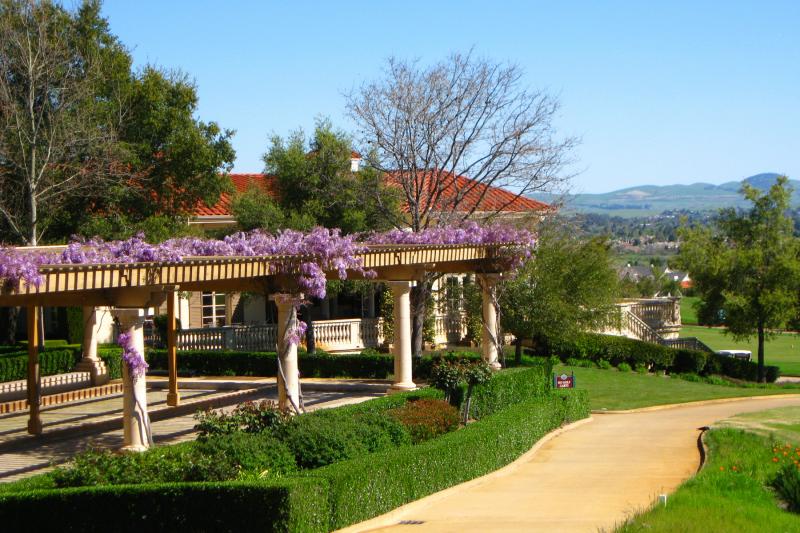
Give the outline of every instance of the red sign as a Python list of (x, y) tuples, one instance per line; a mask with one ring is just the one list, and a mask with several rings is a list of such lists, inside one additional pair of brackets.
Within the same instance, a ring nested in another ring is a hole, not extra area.
[(554, 380), (555, 388), (561, 389), (562, 388), (574, 388), (575, 384), (574, 373), (572, 375), (568, 375), (564, 374), (554, 376)]

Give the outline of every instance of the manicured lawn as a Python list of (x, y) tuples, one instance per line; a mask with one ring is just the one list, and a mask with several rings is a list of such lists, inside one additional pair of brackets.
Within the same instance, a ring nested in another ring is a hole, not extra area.
[(577, 388), (588, 389), (591, 409), (601, 409), (616, 410), (720, 398), (790, 393), (800, 393), (800, 388), (794, 386), (782, 388), (774, 385), (743, 387), (716, 385), (686, 381), (678, 378), (665, 377), (652, 374), (640, 374), (633, 372), (621, 372), (614, 369), (607, 370), (590, 368), (559, 366), (554, 370), (558, 372), (575, 373)]
[[(767, 342), (765, 348), (765, 358), (767, 364), (780, 366), (782, 375), (791, 375), (800, 376), (800, 335), (793, 333), (782, 333), (772, 340)], [(757, 340), (753, 338), (748, 342), (741, 341), (737, 342), (721, 328), (710, 328), (699, 326), (684, 326), (681, 331), (681, 337), (696, 337), (715, 350), (728, 349), (742, 349), (751, 351), (755, 360), (757, 353)]]
[[(800, 516), (781, 509), (774, 492), (768, 488), (779, 468), (779, 463), (773, 462), (773, 457), (783, 455), (780, 451), (776, 454), (773, 449), (788, 442), (796, 446), (800, 441), (800, 408), (784, 408), (757, 413), (752, 413), (731, 418), (721, 424), (745, 429), (722, 428), (710, 431), (706, 439), (709, 449), (709, 460), (701, 472), (694, 478), (684, 483), (669, 499), (666, 507), (660, 505), (631, 519), (616, 531), (625, 533), (638, 532), (698, 532), (721, 531), (751, 532), (778, 531), (800, 531)], [(765, 430), (767, 425), (781, 420), (782, 427), (776, 435)], [(789, 448), (788, 453), (793, 454), (796, 450)]]
[(682, 324), (696, 325), (698, 323), (697, 314), (694, 305), (699, 299), (699, 297), (687, 297), (685, 296), (681, 298), (680, 306), (681, 318)]

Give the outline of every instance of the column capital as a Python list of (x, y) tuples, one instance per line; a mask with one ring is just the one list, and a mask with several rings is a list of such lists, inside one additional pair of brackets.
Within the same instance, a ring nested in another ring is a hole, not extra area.
[(304, 299), (304, 293), (273, 293), (268, 296), (268, 300), (274, 302), (276, 306), (285, 308), (289, 306), (294, 306), (303, 303)]
[(385, 281), (389, 286), (393, 293), (398, 294), (403, 294), (411, 291), (411, 281)]
[(146, 316), (145, 309), (139, 308), (112, 308), (111, 311), (112, 315), (119, 321), (122, 329), (128, 329), (135, 326), (143, 324)]

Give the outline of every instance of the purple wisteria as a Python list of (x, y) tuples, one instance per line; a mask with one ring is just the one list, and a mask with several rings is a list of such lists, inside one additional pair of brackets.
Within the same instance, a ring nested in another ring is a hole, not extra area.
[(530, 231), (500, 224), (480, 225), (473, 221), (467, 221), (459, 226), (434, 227), (415, 232), (396, 229), (381, 233), (374, 233), (367, 236), (366, 243), (371, 244), (426, 244), (431, 245), (468, 244), (477, 245), (509, 243), (524, 246), (532, 246), (535, 242), (535, 237)]
[(145, 360), (144, 356), (136, 348), (132, 335), (125, 333), (120, 333), (117, 339), (117, 343), (122, 349), (122, 361), (128, 368), (130, 374), (134, 381), (140, 377), (144, 376), (149, 366)]
[(26, 251), (8, 247), (0, 247), (0, 282), (13, 289), (23, 280), (34, 285), (41, 282), (40, 267), (44, 265), (75, 264), (101, 264), (158, 262), (177, 263), (188, 257), (245, 257), (268, 256), (279, 272), (295, 273), (299, 289), (309, 297), (324, 298), (326, 294), (326, 271), (335, 271), (340, 279), (346, 279), (349, 271), (357, 271), (369, 279), (376, 273), (364, 269), (358, 255), (366, 250), (369, 244), (453, 245), (515, 244), (520, 251), (514, 251), (514, 258), (528, 257), (535, 241), (533, 234), (526, 230), (498, 224), (482, 226), (474, 222), (468, 222), (459, 227), (430, 228), (417, 233), (399, 230), (367, 235), (363, 243), (357, 242), (355, 236), (342, 236), (339, 229), (329, 229), (318, 227), (307, 233), (287, 229), (273, 235), (258, 230), (233, 234), (220, 240), (193, 238), (171, 239), (159, 244), (148, 244), (141, 234), (126, 240), (106, 242), (98, 238), (90, 239), (74, 238), (63, 251)]

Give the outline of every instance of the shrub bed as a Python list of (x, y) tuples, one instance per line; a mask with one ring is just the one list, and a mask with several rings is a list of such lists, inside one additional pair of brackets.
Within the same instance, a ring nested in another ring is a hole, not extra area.
[(421, 399), (414, 401), (410, 401), (400, 407), (390, 410), (389, 414), (407, 430), (413, 443), (417, 444), (455, 430), (459, 425), (459, 414), (457, 409), (447, 401), (434, 399)]
[[(44, 347), (39, 356), (41, 376), (46, 376), (73, 371), (75, 366), (81, 357), (81, 345), (68, 345), (64, 343), (50, 347)], [(28, 354), (25, 348), (16, 347), (17, 351), (13, 352), (0, 353), (0, 382), (26, 379), (27, 373)]]
[(6, 531), (138, 532), (143, 531), (260, 531), (275, 532), (298, 531), (327, 531), (328, 511), (325, 486), (317, 480), (298, 478), (286, 478), (277, 480), (253, 482), (151, 484), (85, 487), (55, 490), (38, 490), (0, 494), (0, 522)]
[(566, 393), (556, 392), (511, 406), (465, 428), (414, 446), (407, 446), (331, 465), (309, 472), (308, 476), (325, 481), (329, 488), (330, 521), (328, 527), (332, 530), (374, 517), (409, 502), (454, 485), (489, 473), (513, 461), (547, 433), (563, 424), (589, 416), (588, 398), (584, 391), (570, 391)]
[[(712, 353), (690, 350), (671, 348), (634, 339), (607, 335), (586, 333), (569, 340), (542, 339), (538, 341), (533, 351), (535, 355), (548, 356), (556, 355), (564, 361), (571, 359), (581, 359), (590, 360), (600, 365), (603, 360), (615, 366), (625, 362), (634, 368), (644, 365), (653, 370), (664, 370), (679, 373), (719, 374), (740, 380), (757, 381), (758, 374), (757, 363), (752, 361), (745, 361)], [(775, 366), (766, 366), (766, 377), (768, 382), (774, 382), (779, 376), (779, 368)]]

